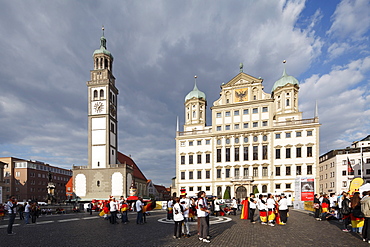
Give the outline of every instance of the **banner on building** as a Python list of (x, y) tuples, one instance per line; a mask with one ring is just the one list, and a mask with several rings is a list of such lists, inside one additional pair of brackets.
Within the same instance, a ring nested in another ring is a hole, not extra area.
[(300, 185), (301, 191), (301, 201), (313, 201), (314, 199), (314, 178), (307, 177), (303, 177), (302, 176)]

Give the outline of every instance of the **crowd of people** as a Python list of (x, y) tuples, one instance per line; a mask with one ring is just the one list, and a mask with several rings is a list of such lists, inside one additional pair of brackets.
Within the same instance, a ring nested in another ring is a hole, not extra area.
[(364, 191), (361, 196), (360, 192), (354, 192), (352, 196), (345, 192), (341, 193), (341, 195), (337, 196), (333, 193), (329, 195), (325, 194), (320, 195), (316, 194), (313, 205), (314, 211), (314, 215), (315, 219), (320, 221), (325, 220), (338, 220), (343, 222), (343, 232), (353, 232), (358, 233), (362, 235), (363, 241), (370, 243), (370, 191)]

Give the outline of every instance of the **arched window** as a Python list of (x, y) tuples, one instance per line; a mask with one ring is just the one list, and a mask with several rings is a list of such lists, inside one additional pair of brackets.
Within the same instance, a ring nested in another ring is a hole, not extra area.
[(112, 93), (112, 92), (109, 93), (110, 97), (110, 101), (113, 102)]
[(196, 111), (193, 111), (193, 118), (196, 118)]
[(100, 187), (100, 181), (97, 181), (97, 187)]
[(262, 193), (267, 193), (267, 185), (263, 185), (262, 188)]
[(103, 99), (104, 99), (104, 90), (102, 88), (100, 91), (100, 98)]
[(94, 90), (93, 95), (95, 101), (98, 97), (98, 91), (96, 90)]
[(217, 196), (218, 198), (222, 198), (222, 189), (219, 185), (217, 188)]
[(288, 98), (286, 101), (286, 106), (290, 106), (290, 100)]
[(98, 58), (96, 58), (95, 63), (95, 69), (99, 68), (98, 67)]
[(103, 60), (105, 61), (105, 67), (103, 68), (108, 68), (108, 60), (107, 59)]

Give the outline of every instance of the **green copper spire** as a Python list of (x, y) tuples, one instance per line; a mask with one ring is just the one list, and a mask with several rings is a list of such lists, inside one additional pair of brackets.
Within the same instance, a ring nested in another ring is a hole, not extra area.
[(107, 50), (106, 45), (107, 42), (105, 37), (104, 34), (104, 30), (105, 30), (104, 26), (102, 26), (102, 30), (103, 34), (101, 38), (100, 39), (100, 48), (94, 51), (93, 56), (97, 54), (105, 54), (109, 56), (113, 59), (113, 57), (111, 53)]

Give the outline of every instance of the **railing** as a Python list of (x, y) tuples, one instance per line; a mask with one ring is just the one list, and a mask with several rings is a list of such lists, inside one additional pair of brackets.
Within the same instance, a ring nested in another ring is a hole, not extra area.
[(252, 181), (253, 179), (253, 177), (247, 176), (236, 176), (234, 177), (231, 178), (232, 183), (233, 181), (238, 182), (238, 181), (243, 182)]
[(205, 130), (195, 130), (191, 131), (177, 132), (178, 134), (178, 136), (195, 135), (198, 134), (203, 134), (212, 133), (212, 129), (207, 129)]
[(73, 165), (73, 169), (75, 170), (76, 169), (86, 169), (89, 167), (87, 166), (77, 166)]
[(310, 119), (293, 120), (281, 122), (278, 122), (274, 123), (274, 126), (283, 126), (296, 125), (305, 124), (318, 123), (318, 118), (312, 118)]

